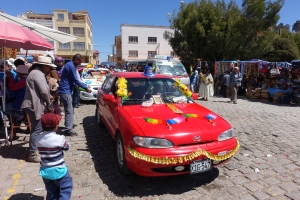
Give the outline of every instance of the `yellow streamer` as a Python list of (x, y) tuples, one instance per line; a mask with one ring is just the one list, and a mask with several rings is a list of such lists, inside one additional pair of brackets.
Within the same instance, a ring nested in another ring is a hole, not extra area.
[(128, 147), (128, 149), (129, 153), (134, 157), (144, 161), (156, 164), (164, 164), (168, 165), (170, 164), (174, 164), (181, 163), (179, 164), (185, 163), (189, 161), (191, 161), (200, 156), (203, 155), (212, 160), (218, 161), (222, 161), (227, 159), (233, 156), (238, 150), (240, 146), (240, 145), (237, 139), (237, 144), (234, 149), (225, 155), (219, 156), (206, 151), (207, 150), (197, 150), (187, 155), (179, 157), (175, 157), (167, 158), (169, 157), (162, 158), (158, 157), (154, 157), (143, 154), (140, 153), (133, 149), (134, 148)]

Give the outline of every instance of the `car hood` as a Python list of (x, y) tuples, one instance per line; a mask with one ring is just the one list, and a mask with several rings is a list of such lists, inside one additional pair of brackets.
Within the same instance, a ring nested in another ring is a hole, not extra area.
[[(150, 107), (143, 107), (140, 105), (123, 106), (132, 119), (139, 127), (143, 133), (143, 136), (149, 137), (164, 138), (172, 141), (176, 145), (183, 145), (216, 141), (219, 135), (223, 132), (231, 128), (230, 124), (221, 117), (209, 110), (195, 103), (190, 103), (186, 104), (171, 104), (180, 110), (185, 114), (195, 114), (198, 116), (195, 118), (185, 118), (185, 120), (180, 123), (168, 125), (166, 123), (160, 124), (154, 124), (147, 122), (145, 118), (149, 118), (163, 120), (172, 119), (177, 117), (181, 117), (182, 115), (174, 113), (168, 106), (164, 105), (154, 105)], [(217, 116), (213, 121), (209, 121), (207, 117), (209, 115)]]

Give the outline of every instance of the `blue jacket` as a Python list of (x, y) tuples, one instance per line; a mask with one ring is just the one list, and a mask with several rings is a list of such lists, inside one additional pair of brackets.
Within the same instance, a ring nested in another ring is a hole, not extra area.
[(234, 72), (231, 72), (229, 79), (229, 83), (228, 86), (234, 86), (238, 85), (236, 86), (241, 86), (242, 76), (240, 72), (239, 71), (236, 75)]
[(190, 78), (190, 84), (194, 84), (197, 85), (199, 81), (199, 77), (198, 73), (197, 76), (194, 72), (193, 74)]
[(78, 85), (80, 87), (84, 89), (85, 89), (89, 88), (79, 80), (76, 73), (76, 68), (73, 62), (71, 61), (65, 64), (61, 73), (61, 76), (58, 91), (59, 94), (69, 94), (71, 95), (73, 91), (74, 85)]

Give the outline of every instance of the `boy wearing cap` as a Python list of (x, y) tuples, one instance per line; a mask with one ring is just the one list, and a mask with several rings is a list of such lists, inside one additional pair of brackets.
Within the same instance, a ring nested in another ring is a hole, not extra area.
[(63, 150), (68, 150), (70, 146), (68, 142), (66, 141), (65, 136), (56, 134), (60, 120), (61, 120), (61, 116), (53, 113), (48, 113), (41, 116), (41, 124), (44, 132), (37, 137), (36, 143), (41, 159), (40, 175), (42, 176), (47, 191), (47, 195), (46, 199), (57, 199), (68, 200), (71, 198), (71, 194), (73, 185), (72, 179), (65, 164)]

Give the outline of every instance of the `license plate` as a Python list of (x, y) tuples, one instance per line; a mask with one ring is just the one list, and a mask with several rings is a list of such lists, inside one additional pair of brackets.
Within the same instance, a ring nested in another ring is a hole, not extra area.
[(193, 161), (190, 165), (190, 174), (194, 174), (203, 172), (211, 170), (212, 168), (211, 160), (209, 159), (205, 159), (207, 160), (201, 160)]

